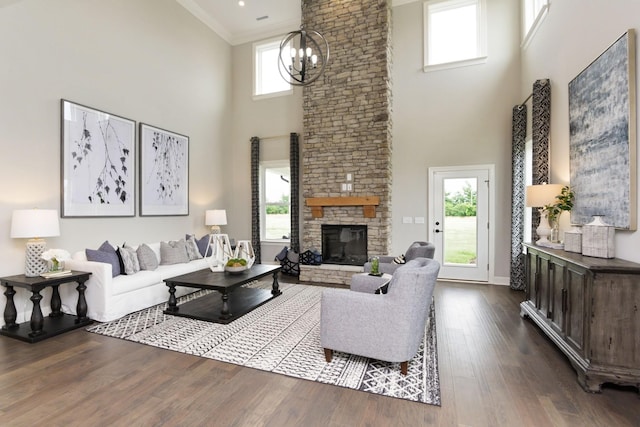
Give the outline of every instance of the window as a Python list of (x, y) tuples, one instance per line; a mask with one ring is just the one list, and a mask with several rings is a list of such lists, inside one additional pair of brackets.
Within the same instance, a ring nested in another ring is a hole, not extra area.
[(549, 5), (547, 0), (522, 0), (522, 10), (523, 14), (522, 18), (523, 30), (523, 41), (522, 43), (523, 47), (527, 46), (535, 33), (535, 32), (546, 15)]
[(261, 218), (261, 240), (289, 240), (291, 230), (290, 209), (290, 168), (288, 160), (285, 162), (273, 161), (261, 163), (261, 176), (262, 184), (260, 188), (262, 189), (261, 196), (262, 201)]
[(485, 0), (432, 0), (424, 3), (424, 22), (425, 26), (424, 57), (424, 71), (478, 64), (486, 61), (486, 20), (484, 15), (485, 5)]
[(286, 95), (292, 93), (291, 85), (283, 79), (278, 69), (279, 65), (279, 54), (280, 40), (270, 40), (272, 41), (256, 43), (253, 45), (254, 57), (254, 98), (273, 96)]

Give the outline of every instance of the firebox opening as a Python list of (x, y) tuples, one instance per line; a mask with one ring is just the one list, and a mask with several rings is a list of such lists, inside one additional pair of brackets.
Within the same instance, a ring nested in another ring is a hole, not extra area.
[(331, 264), (354, 265), (363, 265), (367, 260), (367, 225), (321, 225), (322, 249), (322, 255), (323, 263)]

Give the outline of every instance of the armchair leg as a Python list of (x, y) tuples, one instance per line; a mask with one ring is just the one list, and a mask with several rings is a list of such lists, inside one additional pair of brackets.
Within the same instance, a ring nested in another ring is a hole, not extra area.
[(327, 363), (331, 362), (332, 358), (332, 350), (330, 349), (325, 348), (324, 350), (325, 358)]
[(407, 375), (408, 369), (408, 361), (403, 361), (405, 362), (401, 362), (400, 366), (401, 370), (401, 374), (405, 376)]

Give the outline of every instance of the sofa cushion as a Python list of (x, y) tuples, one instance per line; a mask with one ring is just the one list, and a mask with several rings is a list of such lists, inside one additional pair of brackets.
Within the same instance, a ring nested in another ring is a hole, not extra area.
[(137, 248), (136, 253), (138, 258), (139, 264), (141, 270), (155, 270), (158, 266), (158, 259), (154, 251), (148, 244), (142, 244)]
[(160, 276), (161, 280), (165, 280), (177, 276), (195, 271), (209, 268), (207, 259), (202, 258), (200, 259), (191, 261), (187, 263), (182, 263), (167, 265), (160, 265), (156, 271)]
[(187, 253), (185, 239), (181, 239), (177, 241), (160, 242), (160, 264), (165, 265), (181, 263), (185, 263), (190, 262)]
[(186, 247), (187, 253), (189, 260), (194, 260), (202, 258), (204, 256), (200, 253), (199, 248), (197, 242), (194, 235), (189, 235), (186, 239)]
[(140, 271), (140, 267), (137, 255), (136, 250), (131, 247), (124, 246), (118, 248), (118, 252), (120, 256), (124, 270), (123, 274), (127, 275), (131, 275), (136, 273)]
[[(112, 279), (112, 295), (117, 295), (126, 294), (139, 289), (148, 288), (150, 292), (155, 287), (162, 282), (160, 275), (157, 271), (147, 271), (145, 270), (133, 275), (121, 275)], [(163, 291), (158, 292), (166, 292), (167, 300), (169, 295), (166, 287), (162, 285)]]
[(85, 251), (88, 262), (89, 261), (101, 262), (111, 264), (112, 268), (112, 277), (115, 277), (121, 274), (120, 266), (120, 262), (118, 256), (114, 247), (106, 240), (97, 250), (89, 249), (87, 248)]

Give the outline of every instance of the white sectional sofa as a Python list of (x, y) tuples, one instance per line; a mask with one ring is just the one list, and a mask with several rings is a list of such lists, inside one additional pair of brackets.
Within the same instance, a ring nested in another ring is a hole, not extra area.
[[(89, 280), (85, 283), (87, 287), (85, 292), (88, 308), (87, 316), (92, 319), (103, 322), (114, 320), (133, 312), (167, 301), (169, 296), (168, 289), (163, 280), (175, 276), (207, 268), (209, 267), (206, 259), (202, 258), (183, 263), (160, 265), (154, 270), (142, 270), (130, 275), (119, 275), (112, 278), (112, 264), (101, 262), (88, 261), (84, 250), (73, 254), (72, 259), (65, 262), (65, 268), (92, 273)], [(77, 292), (72, 286), (66, 286), (59, 289), (63, 305), (62, 310), (67, 313), (76, 314)], [(147, 244), (154, 252), (160, 262), (160, 242)], [(192, 288), (176, 287), (176, 297), (192, 292)]]

